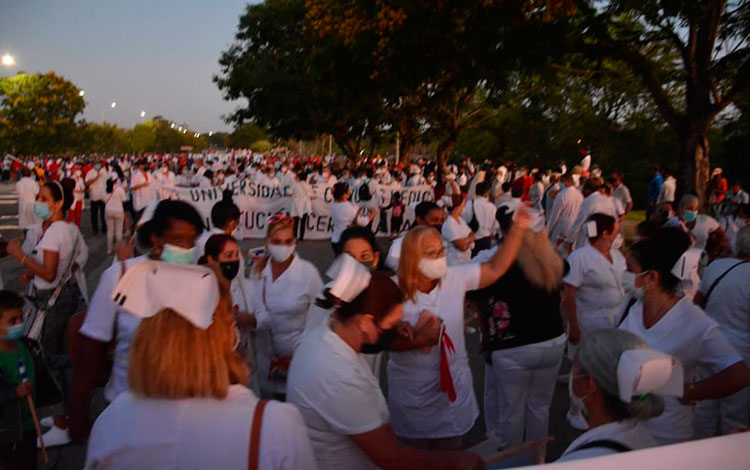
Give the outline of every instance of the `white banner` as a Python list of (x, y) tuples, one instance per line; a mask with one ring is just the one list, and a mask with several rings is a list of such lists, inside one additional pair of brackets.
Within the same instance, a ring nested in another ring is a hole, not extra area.
[[(276, 213), (289, 213), (292, 197), (292, 185), (279, 188), (260, 185), (248, 179), (244, 179), (228, 185), (233, 193), (233, 200), (241, 210), (240, 233), (241, 238), (259, 239), (265, 236), (265, 222), (267, 217)], [(312, 212), (307, 219), (305, 239), (315, 240), (330, 239), (333, 229), (330, 213), (330, 206), (333, 202), (332, 188), (321, 185), (313, 185), (314, 198), (312, 202)], [(403, 218), (402, 231), (411, 227), (414, 222), (414, 205), (425, 200), (433, 200), (434, 195), (431, 186), (423, 186), (399, 188), (378, 184), (378, 191), (380, 198), (380, 207), (388, 206), (394, 193), (401, 193), (403, 202), (406, 207)], [(222, 199), (223, 189), (218, 187), (204, 188), (178, 188), (174, 189), (177, 199), (188, 201), (197, 207), (203, 218), (206, 225), (210, 228), (210, 215), (212, 206)], [(390, 209), (387, 209), (384, 224), (380, 224), (380, 212), (373, 221), (373, 230), (379, 227), (378, 235), (387, 235), (390, 229)], [(351, 190), (351, 200), (355, 205), (359, 205), (357, 188)]]

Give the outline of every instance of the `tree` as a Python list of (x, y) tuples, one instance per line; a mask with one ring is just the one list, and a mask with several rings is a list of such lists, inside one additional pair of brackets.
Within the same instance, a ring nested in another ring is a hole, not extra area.
[(234, 131), (228, 136), (227, 145), (231, 148), (249, 148), (254, 143), (260, 140), (267, 139), (266, 132), (256, 124), (242, 124), (234, 129)]
[[(747, 93), (750, 87), (750, 3), (743, 1), (709, 0), (700, 1), (682, 0), (642, 0), (637, 2), (621, 0), (607, 2), (602, 8), (597, 8), (597, 1), (577, 0), (578, 14), (574, 23), (572, 50), (583, 54), (589, 59), (612, 59), (627, 65), (632, 73), (639, 78), (664, 121), (675, 134), (679, 145), (679, 189), (694, 192), (704, 199), (710, 168), (709, 130), (719, 114)], [(673, 56), (673, 61), (656, 60), (660, 55)]]
[(371, 60), (367, 55), (353, 53), (341, 44), (317, 40), (309, 34), (304, 0), (269, 0), (259, 5), (249, 5), (240, 19), (235, 42), (220, 58), (221, 73), (214, 80), (226, 99), (247, 98), (247, 106), (238, 109), (226, 119), (236, 125), (247, 123), (256, 124), (276, 137), (284, 139), (311, 139), (324, 134), (331, 134), (342, 151), (351, 158), (356, 158), (363, 143), (377, 140), (380, 132), (382, 103), (376, 89), (368, 88), (368, 70), (360, 65)]
[(15, 152), (24, 153), (51, 152), (66, 150), (74, 144), (76, 123), (75, 118), (84, 110), (85, 102), (75, 85), (50, 71), (44, 74), (19, 74), (15, 76), (0, 79), (0, 133), (4, 142)]

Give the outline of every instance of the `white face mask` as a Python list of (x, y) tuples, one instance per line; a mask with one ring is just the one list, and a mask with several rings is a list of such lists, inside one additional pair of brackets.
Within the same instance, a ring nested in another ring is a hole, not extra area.
[(423, 258), (420, 260), (419, 267), (420, 272), (426, 277), (430, 279), (439, 279), (445, 276), (447, 272), (447, 257), (445, 256), (435, 259), (431, 259)]
[(295, 251), (296, 245), (281, 245), (269, 244), (267, 247), (269, 253), (273, 260), (279, 263), (285, 262)]
[(635, 274), (629, 271), (625, 271), (622, 275), (622, 287), (626, 294), (632, 292), (636, 289), (635, 286)]
[(590, 427), (586, 417), (586, 409), (585, 404), (584, 397), (580, 397), (575, 394), (573, 387), (573, 383), (574, 377), (571, 370), (568, 382), (568, 389), (571, 407), (581, 411), (581, 416), (577, 416), (578, 419), (582, 419), (584, 423), (575, 423), (575, 427), (579, 427), (579, 424), (585, 424), (585, 429)]

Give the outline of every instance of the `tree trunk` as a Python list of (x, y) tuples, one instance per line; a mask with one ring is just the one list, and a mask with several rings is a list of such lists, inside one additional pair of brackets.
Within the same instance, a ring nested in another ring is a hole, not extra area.
[(695, 129), (691, 129), (685, 135), (681, 136), (680, 173), (679, 171), (678, 194), (693, 193), (699, 197), (704, 208), (707, 208), (709, 203), (709, 196), (706, 192), (709, 179), (710, 165), (710, 145), (707, 136), (707, 130)]
[(458, 134), (451, 133), (448, 137), (439, 144), (437, 148), (438, 166), (438, 170), (440, 175), (444, 174), (444, 170), (446, 165), (447, 159), (453, 151), (457, 143), (458, 138)]

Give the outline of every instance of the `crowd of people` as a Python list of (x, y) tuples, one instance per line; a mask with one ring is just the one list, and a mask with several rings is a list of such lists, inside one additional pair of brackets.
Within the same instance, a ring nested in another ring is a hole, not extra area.
[[(23, 270), (24, 293), (0, 289), (0, 388), (2, 465), (33, 469), (38, 447), (88, 441), (86, 468), (414, 469), (480, 469), (486, 463), (466, 449), (465, 438), (481, 415), (469, 358), (480, 353), (485, 360), (483, 406), (487, 437), (500, 452), (547, 436), (553, 395), (566, 357), (573, 363), (565, 379), (569, 388), (571, 426), (586, 431), (561, 455), (564, 462), (730, 433), (750, 426), (750, 233), (748, 196), (739, 183), (712, 182), (707, 213), (701, 213), (698, 195), (678, 195), (674, 177), (652, 168), (648, 192), (648, 217), (627, 241), (620, 229), (634, 203), (621, 173), (614, 170), (606, 180), (589, 155), (571, 169), (541, 170), (462, 159), (443, 168), (428, 158), (398, 166), (380, 156), (353, 164), (339, 159), (235, 152), (210, 155), (90, 156), (68, 159), (34, 157), (10, 160), (8, 178), (17, 179), (19, 222), (25, 238), (7, 242), (5, 250)], [(244, 250), (238, 235), (241, 213), (231, 194), (241, 180), (286, 190), (289, 206), (267, 218), (262, 249)], [(331, 187), (331, 243), (336, 259), (325, 273), (297, 253), (319, 185)], [(100, 276), (90, 297), (84, 270), (90, 250), (80, 229), (88, 200), (93, 236), (104, 235), (113, 263)], [(211, 208), (209, 228), (192, 203), (174, 198), (177, 187), (222, 188), (225, 196)], [(381, 198), (382, 188), (429, 187), (432, 197), (417, 203)], [(481, 336), (481, 351), (470, 351), (465, 340), (466, 327), (477, 320)], [(390, 247), (382, 254), (378, 231), (390, 234)], [(94, 410), (96, 390), (103, 387), (104, 409)]]

